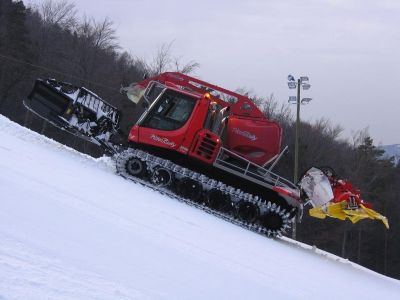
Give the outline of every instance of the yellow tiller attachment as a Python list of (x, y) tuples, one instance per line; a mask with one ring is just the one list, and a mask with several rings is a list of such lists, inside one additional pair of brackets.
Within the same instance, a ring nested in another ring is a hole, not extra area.
[(352, 223), (356, 223), (361, 220), (367, 218), (382, 221), (386, 228), (389, 229), (389, 226), (387, 218), (372, 209), (368, 208), (361, 204), (359, 204), (359, 207), (355, 209), (349, 209), (347, 201), (344, 201), (336, 203), (329, 203), (322, 207), (315, 207), (309, 210), (309, 215), (316, 218), (324, 219), (328, 216), (329, 217), (336, 218), (342, 220), (349, 219)]

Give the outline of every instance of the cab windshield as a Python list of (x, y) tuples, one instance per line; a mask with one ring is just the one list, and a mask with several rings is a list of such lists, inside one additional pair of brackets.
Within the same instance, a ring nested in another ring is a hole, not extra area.
[(142, 85), (136, 84), (135, 83), (130, 85), (131, 86), (121, 88), (121, 91), (124, 91), (129, 100), (130, 100), (136, 104), (138, 104), (140, 100), (144, 99), (148, 106), (161, 94), (166, 87), (162, 84), (154, 81), (151, 81), (147, 88), (143, 87)]
[(187, 121), (192, 113), (193, 110), (196, 103), (196, 99), (187, 95), (171, 90), (167, 89), (162, 95), (155, 105), (151, 109), (149, 113), (145, 118), (141, 126), (151, 128), (162, 130), (175, 130), (181, 128)]

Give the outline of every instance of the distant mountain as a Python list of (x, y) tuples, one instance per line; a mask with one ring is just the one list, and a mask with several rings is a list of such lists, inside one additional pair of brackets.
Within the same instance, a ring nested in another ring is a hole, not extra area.
[(387, 158), (394, 157), (395, 159), (395, 164), (397, 165), (400, 161), (400, 144), (391, 144), (393, 145), (388, 145), (380, 146), (379, 148), (383, 149), (385, 152), (384, 157)]

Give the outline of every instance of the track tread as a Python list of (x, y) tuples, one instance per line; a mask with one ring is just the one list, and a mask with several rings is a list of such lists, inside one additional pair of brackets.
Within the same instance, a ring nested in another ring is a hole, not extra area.
[[(261, 199), (257, 196), (244, 192), (239, 189), (226, 185), (222, 182), (211, 179), (204, 175), (180, 166), (170, 161), (153, 155), (141, 150), (130, 148), (114, 156), (117, 172), (122, 177), (152, 189), (171, 198), (195, 207), (229, 222), (236, 225), (261, 235), (271, 238), (280, 237), (290, 226), (289, 213), (285, 213), (285, 208), (281, 208), (278, 204)], [(237, 198), (237, 204), (241, 201), (246, 201), (255, 205), (260, 209), (264, 211), (271, 211), (282, 217), (282, 225), (280, 229), (276, 230), (272, 230), (264, 227), (259, 224), (255, 223), (244, 222), (233, 215), (231, 215), (212, 209), (204, 204), (187, 199), (178, 195), (172, 191), (164, 187), (155, 186), (150, 182), (130, 175), (126, 172), (125, 165), (126, 161), (132, 157), (136, 157), (146, 162), (149, 169), (160, 166), (169, 170), (180, 177), (189, 178), (194, 180), (209, 188), (218, 189), (223, 193), (233, 196)]]

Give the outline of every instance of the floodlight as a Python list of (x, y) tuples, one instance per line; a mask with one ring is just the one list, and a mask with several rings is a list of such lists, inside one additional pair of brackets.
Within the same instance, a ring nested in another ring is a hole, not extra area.
[(296, 103), (297, 101), (297, 97), (295, 96), (289, 96), (289, 98), (288, 102), (291, 103)]
[(310, 89), (311, 85), (307, 83), (303, 83), (302, 86), (303, 90), (307, 90)]
[(289, 89), (295, 89), (296, 87), (296, 82), (294, 81), (288, 81), (288, 85)]
[(288, 75), (288, 81), (295, 81), (295, 79), (292, 75)]
[(308, 76), (301, 76), (300, 79), (301, 82), (305, 82), (310, 80), (309, 79)]
[(301, 100), (301, 104), (308, 104), (311, 100), (312, 102), (312, 98), (304, 98)]

